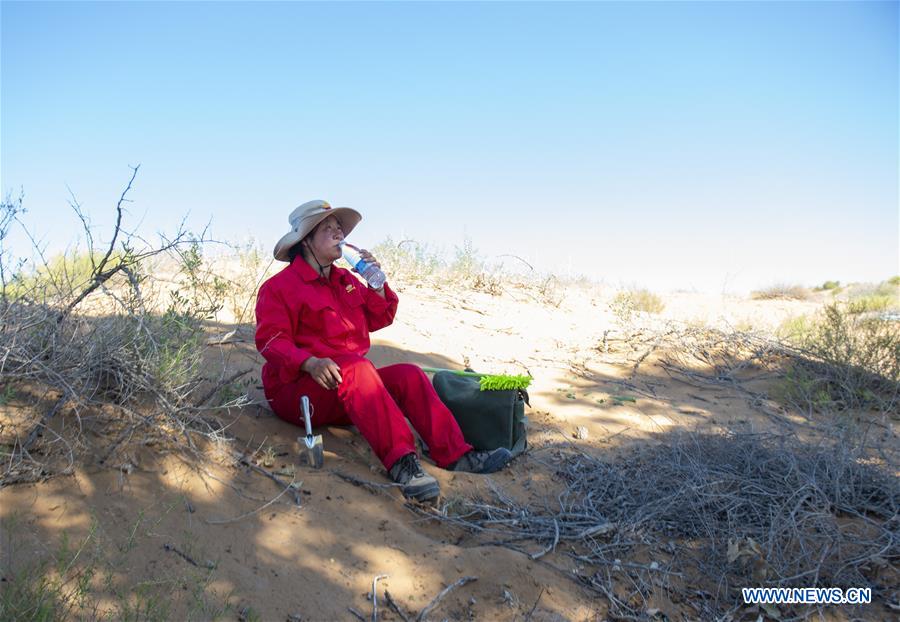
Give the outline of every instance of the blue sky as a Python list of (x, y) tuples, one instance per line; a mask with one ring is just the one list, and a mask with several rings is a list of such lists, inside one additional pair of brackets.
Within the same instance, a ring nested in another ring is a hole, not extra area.
[(900, 271), (900, 220), (898, 198), (898, 3), (725, 3), (1, 3), (2, 61), (0, 77), (0, 190), (25, 195), (26, 220), (52, 251), (74, 241), (78, 224), (68, 205), (70, 187), (103, 235), (133, 165), (141, 164), (127, 218), (145, 232), (172, 231), (185, 215), (195, 229), (212, 220), (212, 234), (221, 239), (257, 238), (268, 248), (287, 230), (287, 215), (298, 204), (317, 197), (359, 209), (365, 217), (352, 238), (368, 247), (392, 234), (451, 249), (467, 236), (486, 257), (515, 252), (543, 269), (656, 288), (744, 291), (778, 282), (881, 280)]

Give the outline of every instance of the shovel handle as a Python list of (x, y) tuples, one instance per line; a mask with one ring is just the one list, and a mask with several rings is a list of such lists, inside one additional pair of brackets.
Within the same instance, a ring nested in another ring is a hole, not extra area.
[(310, 409), (310, 402), (308, 396), (304, 395), (301, 398), (301, 409), (304, 420), (307, 438), (312, 436), (312, 431)]

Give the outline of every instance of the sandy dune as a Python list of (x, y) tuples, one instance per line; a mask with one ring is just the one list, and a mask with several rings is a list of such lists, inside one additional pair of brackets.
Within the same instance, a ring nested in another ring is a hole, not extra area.
[[(299, 483), (301, 507), (279, 485), (254, 471), (228, 466), (226, 449), (206, 465), (187, 463), (175, 454), (155, 446), (129, 445), (103, 466), (86, 462), (70, 477), (0, 489), (0, 515), (4, 521), (1, 569), (6, 577), (33, 562), (54, 556), (65, 533), (72, 550), (85, 543), (81, 560), (95, 560), (90, 610), (72, 612), (83, 618), (123, 611), (123, 604), (144, 609), (135, 619), (353, 620), (349, 607), (372, 619), (371, 585), (378, 576), (379, 619), (402, 619), (383, 602), (384, 587), (411, 619), (447, 586), (468, 575), (478, 579), (451, 592), (428, 617), (435, 620), (602, 620), (608, 605), (572, 578), (573, 562), (560, 550), (537, 560), (430, 521), (409, 510), (396, 490), (360, 488), (335, 472), (376, 483), (388, 481), (363, 439), (351, 429), (325, 429), (326, 466), (317, 472), (298, 461), (298, 429), (280, 421), (261, 405), (230, 411), (235, 450), (253, 453), (259, 463), (268, 448), (272, 462), (263, 466)], [(636, 347), (626, 339), (632, 331), (675, 325), (747, 325), (770, 329), (786, 318), (815, 309), (817, 302), (758, 301), (696, 294), (674, 294), (666, 298), (666, 310), (659, 316), (638, 316), (626, 327), (609, 307), (612, 293), (572, 286), (557, 308), (513, 290), (499, 297), (477, 292), (439, 292), (413, 287), (400, 288), (401, 305), (394, 325), (373, 335), (372, 360), (378, 365), (400, 362), (532, 374), (529, 438), (532, 450), (491, 479), (503, 491), (519, 499), (547, 500), (558, 486), (547, 460), (559, 449), (576, 449), (607, 456), (632, 440), (667, 429), (741, 425), (764, 431), (776, 424), (749, 404), (739, 392), (693, 388), (670, 378), (650, 354), (635, 371)], [(259, 401), (258, 358), (252, 343), (252, 326), (242, 325), (226, 344), (209, 346), (210, 366), (225, 363), (228, 370), (252, 368), (247, 384), (251, 397)], [(427, 465), (440, 482), (445, 500), (488, 492), (485, 476), (449, 473)], [(655, 606), (672, 619), (690, 617), (691, 610), (661, 599)], [(636, 401), (619, 403), (612, 396), (633, 396)], [(536, 552), (542, 545), (525, 543)]]

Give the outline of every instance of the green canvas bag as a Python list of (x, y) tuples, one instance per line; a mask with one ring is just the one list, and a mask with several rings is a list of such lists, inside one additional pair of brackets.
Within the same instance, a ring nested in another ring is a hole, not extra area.
[(503, 447), (509, 450), (515, 457), (527, 449), (526, 429), (527, 420), (524, 414), (524, 406), (529, 403), (528, 393), (524, 389), (480, 391), (479, 378), (461, 376), (445, 371), (434, 373), (433, 385), (439, 397), (452, 413), (459, 425), (465, 439), (469, 443), (477, 450), (490, 450)]

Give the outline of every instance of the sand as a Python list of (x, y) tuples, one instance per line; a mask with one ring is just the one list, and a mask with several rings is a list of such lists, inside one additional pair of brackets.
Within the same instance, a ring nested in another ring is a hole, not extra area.
[[(352, 428), (324, 428), (325, 468), (319, 472), (300, 463), (298, 429), (277, 419), (262, 403), (258, 371), (261, 360), (252, 344), (252, 325), (220, 326), (215, 333), (235, 332), (225, 344), (209, 345), (209, 365), (225, 364), (229, 370), (248, 368), (247, 390), (257, 404), (229, 411), (235, 450), (271, 452), (270, 469), (299, 484), (301, 506), (277, 484), (253, 471), (231, 467), (224, 458), (201, 464), (185, 462), (176, 451), (131, 443), (104, 465), (80, 460), (72, 476), (0, 489), (0, 515), (3, 519), (1, 569), (7, 585), (17, 572), (56, 556), (64, 544), (95, 572), (87, 581), (85, 609), (71, 611), (77, 618), (125, 617), (127, 606), (135, 619), (353, 620), (352, 608), (371, 620), (373, 605), (368, 595), (377, 576), (380, 620), (402, 619), (382, 601), (384, 587), (411, 619), (447, 586), (468, 575), (478, 579), (451, 592), (428, 617), (434, 620), (602, 620), (607, 604), (571, 578), (572, 564), (561, 549), (537, 561), (504, 547), (484, 545), (468, 535), (428, 521), (406, 508), (397, 490), (371, 491), (340, 478), (335, 471), (381, 484), (388, 480), (364, 440)], [(690, 388), (670, 378), (649, 356), (634, 378), (629, 331), (673, 325), (751, 326), (772, 330), (787, 318), (814, 310), (821, 301), (753, 301), (736, 297), (681, 294), (665, 296), (666, 308), (658, 317), (640, 315), (625, 322), (609, 307), (614, 292), (571, 285), (558, 306), (533, 299), (527, 291), (511, 290), (499, 296), (469, 291), (440, 291), (413, 286), (400, 288), (401, 305), (394, 325), (374, 334), (370, 357), (377, 366), (403, 361), (457, 369), (466, 364), (483, 371), (533, 374), (528, 413), (531, 450), (503, 472), (489, 476), (449, 473), (427, 463), (426, 469), (439, 479), (445, 500), (486, 491), (488, 478), (517, 498), (545, 498), (554, 487), (553, 475), (541, 458), (556, 450), (573, 448), (604, 456), (655, 432), (681, 428), (715, 429), (736, 424), (770, 430), (774, 423), (735, 392)], [(629, 391), (623, 380), (654, 388), (655, 398)], [(617, 405), (612, 395), (633, 394), (637, 401)], [(689, 614), (669, 603), (673, 620)]]

